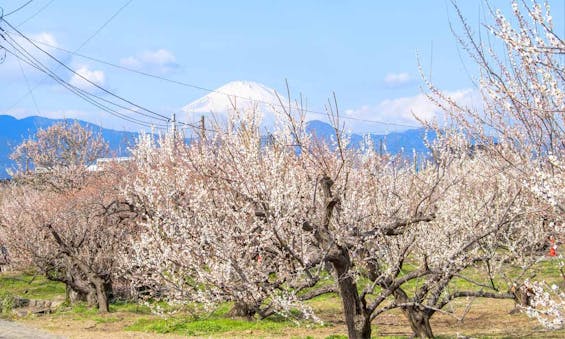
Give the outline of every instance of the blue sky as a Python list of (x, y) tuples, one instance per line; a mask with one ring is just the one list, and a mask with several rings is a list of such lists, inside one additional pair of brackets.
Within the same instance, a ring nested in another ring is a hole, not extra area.
[[(354, 117), (412, 124), (411, 112), (415, 110), (432, 110), (422, 97), (417, 66), (417, 52), (427, 73), (432, 70), (432, 79), (442, 88), (467, 101), (472, 90), (470, 76), (476, 76), (476, 70), (467, 59), (459, 54), (457, 44), (449, 28), (449, 21), (459, 24), (449, 0), (405, 1), (321, 1), (171, 1), (133, 0), (110, 22), (78, 51), (82, 54), (157, 75), (211, 89), (215, 89), (232, 80), (252, 80), (284, 92), (284, 80), (288, 79), (293, 94), (302, 93), (308, 100), (310, 110), (320, 110), (334, 90), (342, 113)], [(134, 125), (111, 117), (66, 91), (34, 70), (23, 65), (23, 70), (10, 54), (0, 66), (0, 113), (22, 117), (30, 115), (79, 118), (117, 129), (139, 129)], [(77, 1), (63, 0), (35, 0), (6, 19), (24, 33), (36, 39), (69, 50), (76, 50), (128, 1), (124, 0)], [(51, 50), (55, 56), (90, 79), (132, 101), (168, 116), (190, 102), (206, 95), (206, 91), (175, 85), (117, 69), (56, 50)], [(475, 29), (486, 10), (481, 1), (459, 1), (461, 9)], [(550, 1), (558, 33), (563, 31), (565, 1)], [(351, 123), (352, 130), (382, 132), (396, 128), (375, 123)], [(6, 13), (24, 4), (26, 0), (4, 0), (1, 5)], [(492, 1), (495, 7), (510, 8), (510, 1)], [(72, 83), (72, 75), (60, 72), (61, 76)], [(32, 88), (33, 95), (23, 96)], [(49, 66), (55, 67), (54, 63), (45, 59)]]

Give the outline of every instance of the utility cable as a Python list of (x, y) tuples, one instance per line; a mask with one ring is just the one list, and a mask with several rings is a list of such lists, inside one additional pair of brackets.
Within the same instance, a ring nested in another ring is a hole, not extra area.
[(95, 37), (101, 31), (123, 10), (134, 0), (129, 0), (123, 5), (109, 18), (90, 36), (76, 49), (77, 52)]
[(32, 2), (34, 1), (32, 0), (30, 0), (28, 1), (19, 7), (15, 9), (8, 13), (4, 14), (3, 13), (3, 17), (6, 17), (19, 11), (28, 5)]
[(20, 70), (25, 81), (27, 87), (30, 92), (35, 109), (38, 116), (40, 116), (41, 115), (38, 107), (37, 102), (34, 95), (27, 77), (26, 75), (20, 59), (18, 59), (18, 62)]
[[(33, 59), (34, 61), (42, 66), (42, 70), (46, 73), (48, 73), (43, 70), (48, 70), (53, 74), (57, 74), (51, 70), (37, 59), (23, 47), (12, 37), (8, 33), (6, 36), (12, 41), (5, 40), (6, 42), (20, 53), (25, 55), (29, 58)], [(162, 116), (157, 118), (153, 116), (146, 113), (135, 110), (116, 103), (91, 93), (88, 94), (101, 100), (123, 109), (125, 109), (137, 114), (141, 115), (145, 117), (156, 119), (163, 121), (169, 121), (168, 117)], [(131, 103), (124, 99), (121, 100), (136, 106), (135, 104)], [(87, 80), (90, 84), (97, 85), (95, 84)], [(112, 95), (119, 98), (122, 98), (118, 96)], [(141, 108), (140, 105), (136, 107)], [(87, 78), (82, 77), (83, 79)], [(103, 88), (98, 86), (96, 87)]]
[(43, 11), (52, 4), (55, 0), (51, 0), (44, 5), (38, 10), (33, 14), (26, 19), (21, 22), (17, 25), (18, 28), (31, 20)]
[[(96, 36), (101, 30), (105, 27), (126, 7), (134, 0), (129, 0), (123, 5), (92, 34), (74, 51), (77, 52)], [(22, 33), (16, 28), (2, 17), (0, 17), (0, 20), (2, 20), (16, 32), (25, 39), (37, 48), (41, 50), (52, 58), (54, 57), (34, 44), (31, 39)], [(31, 93), (28, 91), (13, 104), (10, 108), (12, 108), (17, 105)], [(32, 89), (34, 90), (41, 85), (45, 79), (43, 79), (36, 84)], [(69, 69), (65, 64), (58, 60), (57, 60), (59, 64), (64, 66)], [(80, 77), (85, 78), (80, 75), (76, 74)], [(8, 34), (4, 29), (3, 31)]]
[[(25, 35), (8, 22), (4, 20), (9, 26), (23, 38), (46, 55), (51, 59), (61, 66), (88, 83), (94, 87), (109, 95), (129, 104), (141, 110), (149, 113), (168, 121), (169, 119), (168, 117), (156, 112), (139, 105), (114, 93), (111, 91), (97, 84), (71, 68), (47, 51), (39, 46)], [(6, 35), (14, 41), (8, 32)]]
[(22, 52), (13, 46), (12, 47), (16, 49), (17, 53), (9, 49), (4, 49), (10, 54), (17, 58), (19, 60), (35, 68), (39, 71), (45, 74), (70, 91), (93, 105), (110, 114), (132, 123), (151, 128), (156, 126), (160, 128), (166, 125), (143, 121), (123, 114), (93, 99), (92, 96), (99, 99), (100, 97), (87, 92), (65, 81), (52, 71), (47, 68), (36, 59), (30, 59), (30, 56), (23, 55), (23, 56), (17, 54)]

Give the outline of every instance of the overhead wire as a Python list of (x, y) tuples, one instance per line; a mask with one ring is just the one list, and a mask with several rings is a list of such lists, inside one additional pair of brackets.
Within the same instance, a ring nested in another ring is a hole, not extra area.
[(127, 7), (133, 0), (129, 0), (123, 4), (118, 10), (114, 12), (112, 16), (107, 19), (104, 23), (79, 46), (75, 51), (79, 51), (83, 47), (102, 31), (109, 23)]
[(40, 8), (33, 14), (18, 24), (16, 27), (19, 27), (25, 24), (34, 18), (52, 4), (55, 0), (50, 0)]
[[(141, 113), (107, 100), (71, 84), (63, 79), (47, 67), (16, 42), (15, 42), (10, 35), (9, 37), (13, 41), (5, 40), (15, 51), (5, 48), (7, 52), (15, 57), (20, 61), (22, 61), (48, 76), (58, 83), (86, 101), (107, 112), (115, 116), (133, 123), (147, 127), (157, 126), (161, 127), (166, 125), (144, 121), (131, 117), (127, 116), (95, 100), (101, 100), (118, 107), (126, 109), (139, 114)], [(149, 116), (151, 118), (155, 117)]]
[[(11, 47), (15, 49), (20, 53), (26, 55), (27, 59), (32, 59), (35, 63), (41, 65), (41, 69), (40, 70), (46, 73), (45, 70), (47, 70), (53, 74), (56, 74), (55, 71), (49, 70), (49, 68), (42, 63), (22, 46), (10, 35), (6, 34), (9, 40), (5, 40)], [(92, 93), (87, 94), (94, 96), (99, 99), (114, 105), (120, 108), (125, 109), (137, 114), (150, 118), (154, 118), (153, 116), (127, 107), (113, 102), (98, 96)], [(163, 121), (167, 121), (169, 119), (165, 116), (158, 118)], [(63, 79), (59, 77), (60, 81), (64, 81)]]
[[(86, 101), (106, 112), (112, 115), (138, 125), (149, 128), (166, 129), (169, 127), (168, 125), (158, 124), (139, 120), (123, 114), (95, 100), (101, 100), (113, 105), (123, 108), (127, 108), (89, 92), (71, 84), (63, 79), (47, 67), (15, 41), (13, 37), (9, 34), (5, 34), (11, 41), (5, 40), (9, 45), (17, 51), (15, 52), (6, 48), (7, 52), (22, 61), (28, 64), (53, 79), (58, 83)], [(211, 129), (204, 126), (181, 121), (174, 121), (178, 124), (196, 129), (203, 132), (210, 132), (216, 134), (227, 134), (227, 132), (216, 129)], [(163, 122), (171, 122), (166, 116)], [(286, 146), (297, 146), (295, 145), (283, 145)], [(131, 111), (135, 113), (141, 113), (136, 111)]]
[[(112, 104), (117, 106), (147, 117), (156, 118), (163, 121), (169, 121), (170, 119), (166, 116), (137, 104), (123, 97), (118, 95), (94, 82), (71, 68), (47, 51), (39, 46), (16, 28), (12, 24), (5, 20), (3, 20), (6, 24), (20, 36), (55, 62), (90, 85), (99, 90), (140, 110), (142, 111), (133, 110), (122, 105), (111, 102)], [(14, 43), (21, 47), (7, 31), (4, 35), (11, 39), (13, 44)], [(111, 103), (102, 97), (97, 97), (101, 100)], [(95, 94), (90, 93), (91, 95)], [(12, 43), (12, 47), (14, 47)]]
[[(75, 51), (78, 52), (82, 48), (90, 41), (118, 15), (122, 10), (130, 4), (134, 0), (129, 0), (123, 4), (118, 10), (114, 12), (112, 16), (106, 20), (101, 26), (82, 43), (79, 46)], [(6, 20), (0, 16), (0, 20), (4, 21), (7, 25), (11, 27), (13, 31), (17, 32), (21, 36), (37, 48), (41, 50), (41, 48), (34, 44), (33, 40), (26, 36), (15, 28), (15, 27)], [(10, 108), (14, 107), (29, 95), (30, 95), (30, 91), (28, 91), (13, 104)], [(34, 90), (38, 87), (43, 84), (44, 79), (36, 84), (32, 89)], [(64, 63), (59, 61), (59, 65), (64, 65), (68, 70), (68, 68)]]
[(34, 0), (30, 0), (28, 1), (19, 7), (7, 13), (3, 14), (3, 17), (6, 17), (11, 15), (21, 10), (30, 4)]
[(151, 128), (155, 127), (159, 128), (166, 127), (166, 125), (158, 125), (154, 123), (150, 122), (143, 121), (135, 118), (130, 117), (119, 112), (101, 103), (90, 97), (92, 93), (89, 93), (81, 89), (66, 82), (55, 74), (51, 74), (37, 66), (32, 61), (26, 60), (20, 56), (9, 50), (7, 52), (22, 61), (44, 73), (48, 76), (67, 89), (84, 100), (106, 112), (112, 115), (127, 121), (144, 127)]
[[(18, 59), (18, 64), (23, 77), (27, 86), (28, 90), (31, 90), (31, 87), (25, 72), (23, 67), (22, 64), (21, 60)], [(37, 102), (33, 93), (33, 91), (31, 91), (31, 95), (34, 106), (39, 117), (40, 113)]]

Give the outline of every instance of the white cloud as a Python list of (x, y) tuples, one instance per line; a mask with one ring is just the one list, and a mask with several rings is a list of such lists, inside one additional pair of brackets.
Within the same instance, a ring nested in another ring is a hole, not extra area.
[(131, 68), (138, 69), (142, 67), (142, 63), (139, 59), (129, 56), (131, 57), (124, 58), (120, 60), (120, 64), (123, 66), (129, 67)]
[(151, 52), (152, 51), (142, 53), (141, 59), (145, 62), (150, 63), (161, 64), (159, 65), (175, 63), (176, 59), (172, 52), (168, 51), (164, 49), (159, 49), (159, 50)]
[[(70, 80), (70, 84), (84, 90), (91, 90), (96, 87), (90, 83), (95, 84), (99, 86), (103, 86), (105, 82), (105, 73), (100, 70), (91, 70), (86, 66), (80, 66), (75, 72), (78, 74), (73, 74)], [(84, 80), (87, 79), (88, 81)], [(90, 81), (91, 83), (87, 82)]]
[(34, 42), (39, 42), (43, 44), (42, 49), (46, 44), (48, 48), (49, 47), (59, 47), (59, 45), (54, 35), (48, 32), (39, 32), (41, 33), (31, 34), (29, 35), (30, 39), (36, 41)]
[(402, 73), (388, 73), (384, 79), (385, 84), (392, 87), (400, 86), (408, 83), (411, 82), (412, 78), (409, 73), (404, 72), (400, 72)]
[(135, 56), (131, 56), (121, 59), (120, 63), (124, 66), (140, 70), (144, 70), (163, 74), (171, 72), (179, 67), (178, 63), (176, 62), (176, 58), (172, 52), (165, 49), (160, 49), (156, 50), (143, 52)]
[[(416, 127), (420, 125), (419, 119), (426, 121), (438, 120), (442, 118), (441, 110), (423, 94), (419, 94), (414, 96), (397, 98), (384, 100), (374, 105), (365, 105), (358, 108), (350, 109), (346, 110), (344, 116), (353, 118), (384, 122), (391, 125), (357, 121), (348, 119), (349, 127), (352, 131), (361, 133), (374, 132), (378, 132), (407, 129), (411, 126)], [(445, 93), (462, 105), (472, 106), (476, 106), (478, 102), (478, 94), (473, 89), (461, 89), (463, 90), (450, 91)]]

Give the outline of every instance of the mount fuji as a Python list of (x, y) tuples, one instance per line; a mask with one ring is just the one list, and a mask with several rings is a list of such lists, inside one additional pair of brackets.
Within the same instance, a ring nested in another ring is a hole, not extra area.
[(262, 127), (272, 126), (275, 121), (275, 115), (281, 111), (280, 106), (286, 102), (286, 98), (277, 93), (275, 90), (257, 82), (249, 81), (232, 81), (218, 88), (205, 96), (190, 103), (182, 107), (182, 111), (187, 114), (188, 121), (195, 122), (202, 116), (223, 122), (227, 121), (229, 114), (235, 111), (243, 112), (253, 110), (262, 114), (263, 122)]
[[(251, 81), (231, 81), (201, 98), (186, 105), (182, 109), (188, 116), (188, 121), (195, 122), (203, 116), (207, 119), (211, 118), (222, 122), (226, 122), (230, 113), (236, 108), (240, 111), (252, 109), (262, 113), (263, 117), (262, 127), (267, 129), (274, 125), (276, 115), (282, 111), (281, 105), (287, 105), (287, 99), (279, 94), (273, 89), (259, 83)], [(414, 150), (419, 153), (426, 152), (427, 148), (424, 141), (426, 138), (431, 141), (435, 138), (435, 134), (422, 128), (384, 134), (368, 133), (368, 137), (373, 140), (374, 145), (384, 144), (389, 152), (396, 153)], [(310, 120), (306, 127), (309, 132), (324, 140), (329, 140), (335, 136), (335, 131), (328, 123), (317, 120)], [(364, 139), (363, 135), (352, 133), (350, 147), (359, 147)]]

